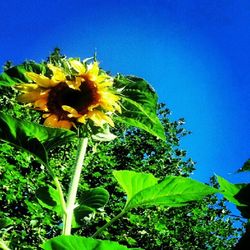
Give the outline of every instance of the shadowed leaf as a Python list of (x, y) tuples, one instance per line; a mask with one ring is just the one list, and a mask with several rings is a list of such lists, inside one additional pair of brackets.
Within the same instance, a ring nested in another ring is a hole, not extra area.
[(45, 66), (42, 64), (36, 64), (36, 63), (32, 61), (28, 61), (26, 62), (25, 62), (21, 65), (11, 67), (3, 72), (4, 73), (0, 74), (0, 86), (12, 86), (18, 83), (27, 82), (29, 82), (29, 80), (24, 73), (29, 72), (41, 73), (45, 71)]
[(118, 121), (126, 124), (130, 126), (134, 126), (144, 130), (161, 139), (164, 140), (166, 139), (163, 127), (157, 116), (156, 112), (157, 106), (157, 102), (158, 98), (153, 88), (144, 80), (140, 78), (133, 76), (125, 76), (118, 75), (115, 79), (115, 87), (122, 90), (122, 97), (121, 104), (123, 108), (121, 116), (113, 117)]
[(250, 171), (250, 159), (249, 159), (243, 164), (242, 168), (241, 168), (237, 171), (238, 173), (243, 172)]
[(96, 209), (104, 207), (106, 203), (107, 203), (109, 199), (109, 195), (108, 191), (102, 188), (92, 188), (94, 189), (87, 190), (83, 192), (79, 198), (79, 206), (74, 209), (75, 222), (76, 220), (77, 224), (79, 224), (84, 223), (83, 218), (91, 213), (96, 211)]
[(62, 129), (50, 128), (34, 123), (19, 120), (1, 112), (0, 113), (0, 139), (4, 141), (8, 142), (20, 148), (30, 152), (32, 154), (43, 164), (47, 165), (48, 161), (47, 154), (47, 150), (49, 150), (72, 139), (75, 135), (75, 133), (69, 130)]
[(58, 191), (52, 187), (48, 185), (48, 186), (41, 187), (36, 191), (36, 195), (38, 199), (40, 205), (46, 208), (55, 211), (60, 217), (62, 214), (62, 209), (60, 204), (60, 200)]

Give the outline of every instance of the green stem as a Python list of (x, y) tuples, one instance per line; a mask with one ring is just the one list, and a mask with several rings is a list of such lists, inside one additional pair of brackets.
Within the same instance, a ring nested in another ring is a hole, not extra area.
[(69, 188), (69, 190), (66, 207), (66, 213), (64, 217), (63, 230), (63, 235), (70, 235), (71, 233), (71, 227), (72, 223), (73, 213), (75, 207), (75, 203), (77, 191), (79, 183), (82, 167), (86, 152), (88, 142), (88, 138), (80, 138), (79, 141), (78, 149), (77, 158), (74, 170)]
[(109, 226), (112, 224), (126, 213), (125, 212), (124, 209), (122, 212), (117, 215), (107, 223), (96, 231), (92, 236), (94, 238), (107, 228)]

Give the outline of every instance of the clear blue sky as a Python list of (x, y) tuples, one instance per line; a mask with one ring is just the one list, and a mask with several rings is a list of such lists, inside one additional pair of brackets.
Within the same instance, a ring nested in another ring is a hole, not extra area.
[(102, 67), (114, 73), (133, 74), (144, 78), (150, 82), (159, 94), (159, 101), (165, 102), (172, 111), (172, 120), (182, 117), (186, 119), (186, 126), (193, 134), (184, 139), (182, 145), (197, 164), (197, 169), (194, 174), (195, 179), (206, 181), (212, 174), (216, 173), (233, 182), (250, 182), (249, 174), (234, 175), (234, 173), (250, 156), (250, 40), (250, 1), (206, 0), (130, 0), (117, 1), (85, 0), (72, 1), (62, 0), (45, 1), (35, 0), (29, 1), (25, 0), (19, 1), (7, 0), (0, 3), (1, 14), (0, 31), (0, 62), (2, 66), (7, 59), (18, 65), (26, 59), (40, 60), (45, 59), (54, 47), (60, 47), (63, 53), (70, 57), (90, 57), (96, 51)]

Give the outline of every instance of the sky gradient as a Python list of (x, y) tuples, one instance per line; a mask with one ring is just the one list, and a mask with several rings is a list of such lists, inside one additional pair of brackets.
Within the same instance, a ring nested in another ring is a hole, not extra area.
[(44, 1), (37, 0), (29, 1), (16, 1), (10, 0), (1, 2), (0, 43), (0, 64), (3, 65), (9, 59), (15, 64), (21, 63), (27, 59), (39, 61), (46, 58), (55, 47), (59, 47), (68, 57), (91, 57), (95, 51), (102, 67), (113, 73), (132, 74), (145, 78), (155, 89), (159, 96), (159, 101), (166, 103), (172, 112), (171, 120), (184, 117), (186, 121), (186, 128), (192, 131), (192, 134), (183, 139), (182, 146), (197, 163), (193, 178), (203, 181), (208, 181), (209, 177), (215, 173), (235, 183), (240, 182), (249, 182), (249, 174), (233, 174), (250, 157), (250, 121), (249, 117), (250, 107), (250, 73), (249, 69), (250, 47), (250, 1), (206, 0), (165, 0), (101, 1), (96, 0), (68, 1), (64, 0)]

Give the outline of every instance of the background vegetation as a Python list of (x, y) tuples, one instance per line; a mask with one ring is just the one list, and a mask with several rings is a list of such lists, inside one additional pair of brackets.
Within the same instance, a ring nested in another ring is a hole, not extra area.
[[(183, 128), (184, 120), (170, 121), (170, 111), (162, 103), (157, 111), (164, 126), (168, 141), (164, 142), (140, 130), (117, 125), (113, 132), (119, 136), (113, 142), (91, 143), (89, 147), (78, 196), (87, 188), (101, 186), (106, 188), (111, 195), (110, 200), (105, 208), (84, 218), (81, 222), (81, 227), (75, 228), (74, 232), (80, 235), (91, 236), (95, 231), (96, 227), (100, 226), (117, 214), (118, 214), (126, 201), (124, 194), (118, 186), (111, 174), (112, 170), (120, 170), (125, 169), (152, 173), (161, 180), (167, 175), (179, 175), (187, 177), (195, 170), (195, 164), (192, 159), (187, 157), (187, 152), (180, 148), (180, 139), (190, 133)], [(188, 206), (177, 208), (137, 209), (128, 214), (105, 232), (102, 237), (106, 239), (116, 240), (122, 244), (129, 246), (136, 246), (148, 249), (231, 249), (236, 243), (242, 231), (234, 227), (235, 223), (239, 222), (238, 218), (230, 217), (230, 211), (225, 207), (225, 202), (214, 195), (199, 202), (194, 202)], [(45, 169), (28, 154), (17, 150), (8, 144), (1, 142), (0, 147), (0, 198), (1, 202), (0, 237), (10, 242), (10, 249), (40, 249), (37, 247), (43, 240), (60, 234), (61, 228), (61, 220), (50, 210), (44, 208), (37, 198), (36, 190), (43, 188), (46, 184), (51, 182), (50, 176)], [(62, 146), (50, 152), (51, 165), (55, 170), (66, 190), (69, 182), (69, 176), (76, 154), (76, 145), (73, 141), (66, 146)], [(23, 108), (16, 101), (16, 92), (11, 89), (1, 88), (0, 110), (12, 115), (17, 118), (35, 121), (41, 123), (40, 116), (36, 111)], [(214, 180), (210, 180), (215, 184)]]

